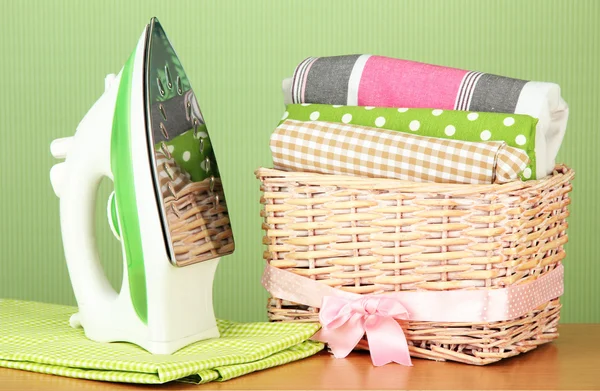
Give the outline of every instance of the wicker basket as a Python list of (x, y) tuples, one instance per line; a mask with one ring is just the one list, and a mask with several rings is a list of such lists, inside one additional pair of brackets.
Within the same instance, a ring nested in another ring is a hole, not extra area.
[(234, 249), (233, 235), (230, 225), (220, 179), (214, 178), (213, 191), (209, 192), (209, 178), (199, 182), (192, 182), (183, 187), (175, 196), (165, 199), (168, 220), (176, 258), (180, 267), (190, 264), (203, 261), (232, 253)]
[(172, 158), (157, 152), (159, 182), (163, 196), (164, 205), (176, 259), (179, 266), (183, 266), (211, 259), (232, 253), (234, 249), (234, 242), (221, 180), (217, 177), (210, 177), (198, 182), (191, 181), (189, 177), (177, 164)]
[[(554, 269), (564, 259), (569, 199), (573, 170), (559, 165), (552, 176), (537, 181), (517, 182), (501, 185), (463, 185), (424, 183), (259, 169), (256, 173), (261, 182), (265, 237), (263, 243), (268, 246), (263, 256), (271, 266), (284, 269), (339, 289), (362, 294), (412, 290), (495, 289), (528, 282)], [(471, 324), (401, 321), (413, 357), (453, 361), (482, 365), (520, 354), (557, 338), (560, 304), (558, 297), (520, 318), (500, 322)], [(270, 321), (318, 322), (318, 309), (271, 297), (267, 303)], [(358, 347), (368, 348), (367, 342), (363, 340)]]

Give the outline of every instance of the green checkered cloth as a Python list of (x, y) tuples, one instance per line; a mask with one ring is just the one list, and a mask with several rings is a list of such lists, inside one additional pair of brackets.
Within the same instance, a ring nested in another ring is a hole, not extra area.
[(323, 349), (323, 344), (308, 340), (320, 327), (315, 324), (285, 323), (237, 323), (221, 320), (217, 321), (222, 338), (201, 341), (188, 346), (171, 355), (152, 355), (136, 345), (125, 343), (97, 343), (86, 338), (82, 329), (74, 329), (69, 326), (69, 317), (77, 311), (76, 307), (12, 300), (0, 300), (0, 367), (14, 368), (43, 373), (86, 379), (118, 382), (158, 384), (176, 380), (201, 384), (213, 381), (223, 381), (256, 371), (280, 365), (311, 356)]

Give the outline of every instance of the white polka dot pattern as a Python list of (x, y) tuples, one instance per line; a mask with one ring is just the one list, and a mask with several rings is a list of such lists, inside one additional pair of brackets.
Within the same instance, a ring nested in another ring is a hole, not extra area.
[(479, 116), (479, 114), (474, 112), (473, 113), (469, 113), (467, 116), (467, 119), (471, 121), (472, 121), (476, 120)]
[(456, 128), (452, 125), (447, 125), (444, 131), (447, 136), (453, 136), (455, 134), (456, 130)]
[(509, 288), (508, 300), (505, 306), (505, 312), (504, 319), (513, 319), (525, 315), (533, 309), (551, 300), (561, 296), (564, 291), (563, 281), (564, 277), (564, 267), (560, 265), (552, 271), (545, 274), (531, 283), (513, 286)]
[(511, 126), (515, 123), (515, 119), (512, 117), (508, 117), (504, 119), (503, 122), (505, 126)]
[(409, 129), (412, 131), (417, 131), (420, 127), (420, 122), (417, 120), (412, 120), (409, 125)]

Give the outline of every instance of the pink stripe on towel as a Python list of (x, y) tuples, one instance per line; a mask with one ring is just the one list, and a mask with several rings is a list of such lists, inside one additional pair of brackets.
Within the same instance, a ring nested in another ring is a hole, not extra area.
[(310, 70), (310, 69), (314, 63), (318, 58), (313, 58), (310, 62), (303, 73), (304, 77), (303, 78), (301, 91), (300, 96), (300, 101), (304, 103), (305, 98), (305, 94), (307, 79), (306, 74), (307, 76)]
[(453, 109), (462, 80), (468, 71), (411, 61), (378, 56), (371, 56), (365, 65), (358, 91), (358, 106), (368, 106)]

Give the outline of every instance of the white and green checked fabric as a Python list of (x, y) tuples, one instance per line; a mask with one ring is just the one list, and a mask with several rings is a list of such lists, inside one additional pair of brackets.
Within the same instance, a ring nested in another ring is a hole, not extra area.
[(323, 349), (323, 344), (307, 340), (319, 329), (317, 324), (281, 323), (237, 323), (221, 320), (217, 321), (222, 338), (201, 341), (186, 347), (171, 355), (152, 355), (135, 345), (127, 343), (97, 343), (86, 338), (82, 329), (74, 329), (69, 326), (69, 316), (78, 310), (74, 307), (14, 300), (0, 300), (0, 367), (12, 368), (85, 379), (120, 382), (157, 384), (175, 380), (197, 383), (226, 380), (256, 371), (284, 364), (310, 356)]

